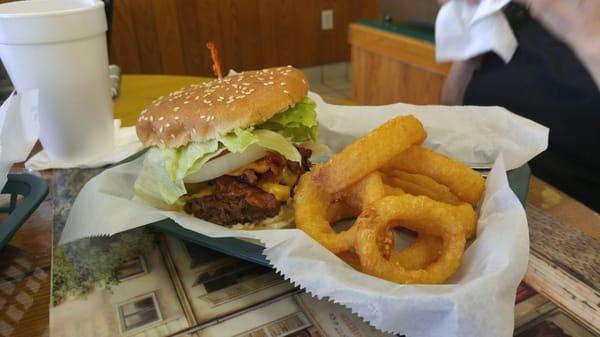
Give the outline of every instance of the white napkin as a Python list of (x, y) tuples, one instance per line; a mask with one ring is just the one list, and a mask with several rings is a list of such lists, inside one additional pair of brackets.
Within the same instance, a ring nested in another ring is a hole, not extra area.
[(13, 92), (0, 107), (0, 190), (3, 188), (7, 180), (7, 175), (13, 163), (25, 161), (39, 137), (38, 107), (38, 90), (33, 90), (17, 94)]
[(28, 160), (25, 164), (26, 168), (33, 170), (41, 170), (59, 168), (76, 168), (74, 167), (87, 168), (100, 167), (119, 162), (125, 159), (143, 149), (143, 146), (137, 137), (135, 127), (127, 127), (121, 128), (121, 120), (115, 119), (114, 124), (115, 147), (112, 150), (89, 159), (82, 161), (75, 161), (67, 162), (50, 158), (46, 151), (41, 151)]
[(451, 0), (442, 6), (437, 16), (435, 28), (436, 50), (436, 58), (438, 62), (457, 61), (469, 59), (475, 56), (491, 51), (499, 55), (505, 63), (509, 62), (517, 48), (517, 41), (504, 14), (500, 11), (511, 0), (481, 0), (478, 5), (471, 4), (466, 0)]
[(505, 170), (519, 167), (547, 148), (548, 129), (498, 107), (454, 107), (399, 104), (384, 106), (338, 106), (327, 104), (316, 94), (309, 95), (317, 104), (317, 113), (321, 129), (320, 140), (336, 152), (359, 136), (396, 115), (413, 114), (423, 122), (429, 135), (427, 145), (466, 162), (483, 163), (497, 160), (489, 176), (480, 214), (477, 238), (466, 250), (463, 265), (446, 285), (400, 285), (357, 272), (298, 229), (250, 231), (232, 230), (182, 213), (164, 211), (132, 200), (135, 180), (142, 166), (143, 157), (105, 171), (93, 178), (84, 186), (74, 203), (60, 240), (63, 244), (87, 236), (110, 235), (160, 220), (170, 218), (185, 228), (210, 237), (239, 237), (263, 242), (265, 256), (284, 277), (313, 295), (343, 304), (381, 330), (416, 337), (426, 336), (497, 337), (512, 336), (515, 292), (527, 266), (528, 252), (528, 232), (525, 211), (509, 186)]

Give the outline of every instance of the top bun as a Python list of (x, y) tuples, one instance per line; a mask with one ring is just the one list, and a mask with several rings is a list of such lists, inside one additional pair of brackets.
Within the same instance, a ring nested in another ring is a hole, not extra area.
[(138, 138), (147, 146), (155, 145), (164, 148), (174, 148), (185, 145), (192, 141), (206, 141), (228, 133), (236, 128), (246, 128), (267, 120), (297, 103), (307, 94), (308, 85), (304, 74), (295, 68), (288, 66), (241, 73), (223, 78), (189, 86), (153, 101), (148, 108), (141, 112), (136, 125)]

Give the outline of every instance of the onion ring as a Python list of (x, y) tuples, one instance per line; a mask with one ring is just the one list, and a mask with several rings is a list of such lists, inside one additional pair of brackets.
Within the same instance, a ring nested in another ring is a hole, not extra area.
[(354, 142), (339, 153), (333, 156), (330, 160), (315, 171), (315, 179), (320, 186), (330, 194), (334, 194), (353, 184), (369, 173), (374, 171), (413, 145), (422, 143), (426, 137), (426, 133), (420, 121), (413, 116), (401, 116), (390, 120)]
[(451, 204), (458, 204), (462, 202), (456, 195), (452, 193), (448, 187), (437, 182), (430, 177), (418, 174), (411, 174), (406, 172), (395, 170), (390, 170), (385, 172), (383, 179), (384, 182), (389, 185), (400, 188), (407, 193), (414, 195), (424, 195), (429, 197), (434, 200)]
[(355, 209), (351, 207), (345, 203), (340, 201), (338, 201), (330, 204), (327, 211), (327, 219), (332, 223), (348, 219), (355, 218), (360, 214), (360, 211)]
[(387, 185), (389, 184), (384, 184), (384, 191), (385, 195), (402, 195), (406, 193), (405, 191), (398, 187)]
[[(352, 250), (356, 236), (356, 227), (354, 223), (349, 229), (338, 233), (335, 232), (331, 224), (340, 220), (356, 217), (360, 211), (344, 202), (344, 200), (338, 201), (332, 200), (329, 195), (317, 186), (312, 177), (312, 171), (301, 177), (295, 191), (294, 203), (296, 227), (302, 230), (326, 248), (335, 254), (338, 254)], [(384, 256), (389, 257), (393, 248), (394, 242), (393, 232), (389, 232), (377, 239), (377, 244)], [(377, 177), (382, 185), (380, 175), (375, 175), (369, 179), (369, 183), (358, 182), (360, 186), (365, 187), (369, 186), (373, 182), (377, 183)]]
[[(389, 175), (384, 174), (382, 177), (385, 183), (400, 188), (409, 194), (417, 196), (422, 195), (426, 196), (436, 201), (443, 202), (455, 205), (466, 204), (450, 191), (448, 187), (438, 183), (429, 177), (417, 174), (411, 174), (401, 171), (395, 170), (391, 170)], [(461, 211), (467, 208), (461, 208), (457, 214), (464, 226), (466, 239), (470, 239), (475, 236), (477, 227), (477, 218), (474, 212), (466, 211)], [(390, 192), (385, 194), (392, 195)]]
[(389, 260), (394, 263), (398, 264), (408, 270), (416, 270), (424, 268), (438, 259), (441, 253), (442, 245), (442, 240), (436, 236), (419, 233), (417, 239), (407, 248), (398, 252), (391, 254)]
[(337, 256), (354, 269), (360, 271), (362, 270), (360, 263), (360, 259), (358, 255), (355, 252), (351, 251), (348, 251), (337, 254)]
[[(424, 268), (439, 258), (442, 247), (442, 242), (440, 238), (435, 236), (423, 234), (419, 234), (417, 240), (404, 250), (389, 255), (389, 260), (403, 267), (408, 270), (415, 270)], [(348, 251), (338, 254), (338, 255), (342, 260), (357, 270), (361, 271), (360, 259), (356, 252)], [(387, 258), (385, 253), (383, 258)]]
[(314, 181), (312, 171), (301, 176), (298, 184), (296, 188), (293, 202), (294, 208), (296, 227), (302, 230), (326, 248), (336, 254), (350, 250), (353, 246), (356, 234), (356, 229), (354, 225), (349, 229), (340, 233), (336, 233), (331, 226), (329, 218), (330, 214), (328, 210), (333, 201), (329, 194), (318, 187)]
[[(424, 196), (412, 196), (407, 194), (400, 196), (388, 196), (371, 204), (359, 217), (356, 222), (358, 228), (355, 249), (359, 256), (363, 272), (394, 282), (403, 284), (410, 283), (437, 284), (446, 281), (458, 268), (461, 262), (466, 242), (464, 228), (459, 219), (455, 214), (461, 208), (475, 213), (471, 206), (465, 204), (456, 206), (447, 204), (432, 200)], [(402, 226), (417, 232), (440, 237), (443, 243), (439, 258), (425, 268), (416, 270), (409, 270), (392, 261), (386, 260), (380, 251), (376, 238), (388, 232), (391, 227)]]
[(340, 193), (340, 197), (345, 203), (354, 208), (362, 210), (371, 203), (380, 199), (385, 195), (385, 189), (382, 177), (379, 172), (375, 171), (370, 173), (360, 180), (347, 188)]
[(409, 173), (425, 175), (446, 186), (460, 199), (473, 205), (477, 204), (483, 192), (485, 183), (483, 177), (478, 173), (467, 166), (457, 161), (440, 154), (424, 148), (420, 146), (413, 146), (388, 162), (384, 167), (383, 171), (394, 169), (405, 171)]

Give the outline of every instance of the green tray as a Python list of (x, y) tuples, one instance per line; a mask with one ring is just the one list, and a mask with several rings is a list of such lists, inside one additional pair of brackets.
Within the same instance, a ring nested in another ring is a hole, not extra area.
[[(193, 231), (188, 230), (182, 227), (170, 219), (165, 219), (149, 225), (152, 229), (172, 235), (181, 239), (189, 241), (225, 254), (265, 266), (271, 266), (262, 253), (264, 247), (243, 240), (231, 238), (211, 238)], [(529, 188), (529, 182), (531, 173), (529, 166), (526, 164), (521, 167), (508, 172), (509, 184), (523, 205), (525, 205)]]
[[(10, 202), (8, 207), (0, 208), (0, 213), (8, 213), (8, 216), (0, 224), (0, 250), (5, 246), (20, 227), (37, 208), (44, 199), (48, 193), (48, 185), (45, 180), (37, 176), (29, 174), (9, 174), (7, 182), (0, 194), (10, 194)], [(22, 196), (22, 198), (17, 204), (18, 196)]]

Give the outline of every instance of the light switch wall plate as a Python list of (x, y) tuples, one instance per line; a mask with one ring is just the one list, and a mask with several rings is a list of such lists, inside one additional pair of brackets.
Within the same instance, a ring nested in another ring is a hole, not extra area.
[(321, 10), (321, 24), (322, 30), (329, 30), (333, 29), (334, 22), (333, 19), (333, 10), (329, 9), (325, 10)]

